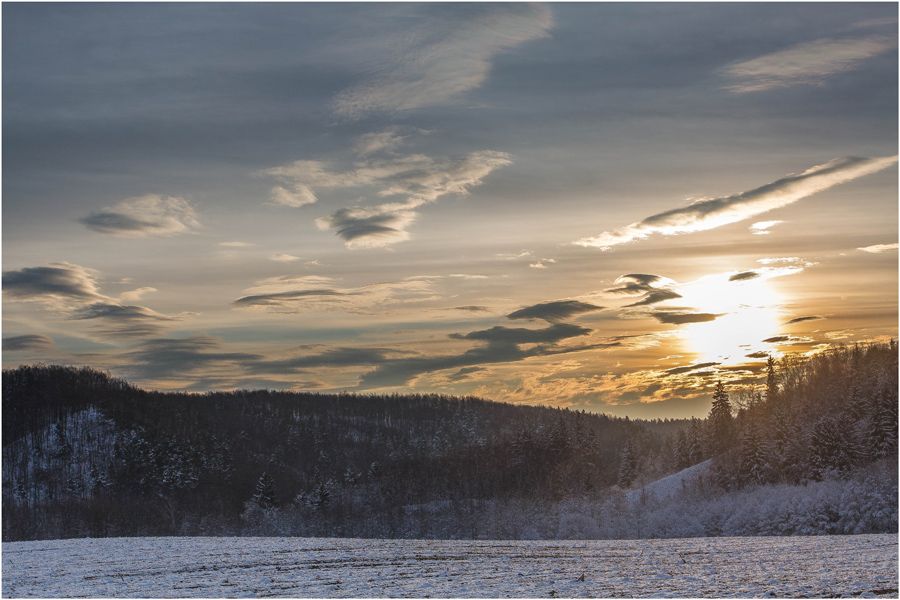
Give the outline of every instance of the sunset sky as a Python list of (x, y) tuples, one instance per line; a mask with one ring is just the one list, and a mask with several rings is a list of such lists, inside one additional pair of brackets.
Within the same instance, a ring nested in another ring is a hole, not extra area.
[(503, 401), (561, 406), (642, 418), (705, 415), (716, 379), (739, 385), (755, 381), (768, 353), (815, 352), (832, 344), (897, 336), (897, 4), (800, 4), (432, 4), (77, 4), (4, 4), (3, 11), (3, 367), (40, 361), (100, 367), (150, 389), (197, 390), (243, 388), (472, 394)]

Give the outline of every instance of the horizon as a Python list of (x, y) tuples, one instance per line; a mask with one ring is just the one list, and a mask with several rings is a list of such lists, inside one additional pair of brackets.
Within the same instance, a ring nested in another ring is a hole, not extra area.
[(768, 356), (811, 355), (836, 345), (897, 338), (897, 9), (892, 4), (672, 5), (55, 5), (5, 4), (4, 14), (3, 367), (56, 362), (101, 369), (146, 390), (199, 392), (258, 388), (319, 393), (444, 394), (642, 419), (704, 417), (718, 380), (735, 389), (762, 381)]

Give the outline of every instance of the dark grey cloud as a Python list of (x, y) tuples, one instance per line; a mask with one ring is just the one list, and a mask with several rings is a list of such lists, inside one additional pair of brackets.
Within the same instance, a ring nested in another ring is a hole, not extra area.
[(680, 298), (683, 296), (672, 290), (663, 288), (661, 289), (653, 289), (652, 291), (648, 291), (641, 299), (633, 303), (625, 305), (625, 307), (636, 307), (654, 304), (668, 300)]
[(603, 309), (603, 307), (588, 303), (575, 300), (560, 300), (535, 304), (515, 311), (506, 316), (510, 319), (542, 319), (552, 323), (578, 315)]
[(149, 237), (156, 236), (165, 237), (188, 232), (199, 227), (196, 213), (192, 204), (183, 198), (151, 194), (143, 196), (125, 199), (113, 206), (91, 214), (81, 219), (82, 224), (94, 231), (126, 237)]
[(791, 339), (791, 336), (785, 335), (781, 335), (777, 336), (773, 336), (763, 340), (764, 343), (780, 343), (788, 341)]
[(756, 278), (760, 276), (758, 272), (754, 271), (747, 271), (743, 272), (737, 273), (729, 277), (729, 281), (741, 281), (748, 280)]
[[(497, 327), (463, 334), (454, 334), (449, 337), (456, 339), (476, 340), (486, 343), (458, 354), (431, 356), (405, 357), (386, 361), (361, 377), (360, 386), (366, 388), (403, 385), (419, 375), (449, 369), (462, 369), (490, 364), (517, 362), (531, 357), (548, 356), (621, 346), (620, 340), (571, 346), (557, 346), (560, 341), (589, 334), (591, 329), (569, 324), (554, 324), (545, 328), (532, 330), (516, 328)], [(528, 349), (521, 348), (522, 344), (536, 344)]]
[(542, 329), (512, 328), (497, 326), (484, 330), (475, 331), (464, 334), (451, 334), (450, 338), (485, 341), (495, 345), (513, 345), (535, 343), (539, 344), (548, 343), (554, 343), (569, 338), (589, 334), (592, 330), (578, 325), (562, 323), (556, 323)]
[(786, 322), (788, 325), (793, 324), (810, 321), (819, 320), (823, 319), (825, 317), (811, 315), (809, 316), (802, 316), (793, 318)]
[(147, 340), (122, 355), (126, 362), (124, 368), (130, 375), (139, 379), (163, 379), (185, 377), (199, 372), (205, 376), (218, 367), (227, 366), (230, 373), (248, 364), (262, 359), (262, 355), (239, 352), (224, 352), (220, 350), (221, 343), (218, 339), (206, 336), (196, 336), (185, 338), (160, 338)]
[(643, 294), (641, 298), (635, 302), (625, 305), (626, 308), (644, 306), (682, 297), (676, 292), (667, 286), (674, 282), (666, 278), (651, 274), (631, 273), (618, 277), (615, 282), (619, 286), (606, 289), (607, 293), (628, 295)]
[(102, 297), (98, 290), (96, 276), (93, 271), (72, 263), (52, 263), (48, 266), (38, 267), (28, 267), (17, 270), (4, 271), (2, 277), (3, 291), (12, 297), (24, 299), (72, 299), (83, 301)]
[(249, 295), (239, 298), (232, 303), (236, 306), (243, 307), (249, 307), (253, 306), (262, 307), (280, 307), (290, 303), (290, 301), (311, 297), (337, 297), (346, 296), (349, 294), (334, 289), (323, 288), (319, 289), (291, 290), (287, 291)]
[(47, 336), (36, 334), (25, 335), (6, 337), (2, 339), (2, 347), (4, 351), (12, 352), (33, 351), (44, 351), (52, 349), (54, 346), (53, 340)]
[(142, 306), (102, 302), (97, 302), (80, 308), (74, 311), (70, 318), (77, 320), (96, 320), (102, 323), (98, 331), (107, 335), (130, 336), (144, 336), (157, 334), (161, 329), (163, 323), (179, 320), (178, 318), (162, 314)]
[(465, 305), (463, 306), (452, 307), (454, 308), (452, 309), (467, 312), (490, 312), (490, 309), (485, 306), (477, 305)]
[(701, 363), (672, 368), (665, 371), (665, 375), (673, 375), (678, 374), (685, 373), (718, 365), (721, 364), (718, 362), (707, 362)]
[(751, 358), (761, 359), (762, 358), (768, 358), (770, 353), (762, 351), (757, 351), (759, 352), (754, 352), (746, 355), (746, 357)]
[(651, 314), (662, 323), (677, 325), (712, 321), (722, 314), (706, 313), (694, 313), (666, 312), (658, 311)]
[(363, 348), (341, 347), (326, 350), (318, 353), (277, 360), (262, 360), (254, 362), (247, 367), (254, 372), (284, 373), (313, 368), (327, 368), (377, 365), (386, 361), (392, 355), (403, 354), (399, 351), (383, 348)]

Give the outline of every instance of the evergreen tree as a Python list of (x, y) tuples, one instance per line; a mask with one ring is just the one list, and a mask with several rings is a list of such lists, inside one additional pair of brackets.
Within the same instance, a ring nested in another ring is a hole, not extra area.
[(769, 354), (767, 361), (766, 394), (766, 401), (769, 406), (774, 406), (777, 401), (778, 393), (779, 392), (776, 368), (775, 367), (776, 363), (773, 357)]
[(742, 436), (740, 450), (740, 478), (742, 482), (755, 485), (764, 483), (768, 477), (768, 460), (761, 441), (757, 421), (751, 417)]
[(631, 486), (637, 475), (637, 462), (634, 449), (631, 441), (629, 440), (623, 449), (620, 459), (620, 466), (618, 480), (618, 486), (623, 489)]
[(723, 384), (720, 380), (716, 385), (713, 397), (713, 401), (708, 418), (708, 447), (712, 455), (718, 455), (728, 450), (733, 442), (733, 434), (734, 426), (730, 400)]

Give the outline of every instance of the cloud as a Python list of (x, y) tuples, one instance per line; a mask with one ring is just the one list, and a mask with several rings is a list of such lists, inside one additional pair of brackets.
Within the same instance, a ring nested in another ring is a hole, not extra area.
[(763, 358), (768, 358), (770, 353), (762, 351), (758, 351), (746, 355), (746, 357), (750, 358), (754, 358), (758, 359)]
[(785, 335), (778, 335), (780, 336), (775, 336), (767, 338), (762, 341), (765, 343), (780, 343), (789, 341), (791, 338), (791, 336)]
[(2, 339), (2, 350), (9, 352), (47, 351), (54, 348), (53, 340), (48, 336), (36, 334), (25, 335), (6, 337)]
[[(302, 160), (262, 171), (264, 175), (277, 178), (285, 187), (308, 189), (307, 199), (315, 198), (314, 189), (346, 189), (374, 187), (379, 197), (402, 197), (398, 201), (369, 206), (356, 206), (341, 208), (330, 215), (315, 220), (321, 230), (333, 230), (351, 248), (382, 247), (409, 239), (408, 227), (417, 219), (417, 209), (446, 195), (466, 195), (496, 169), (512, 164), (510, 156), (502, 152), (486, 150), (473, 152), (459, 158), (434, 158), (419, 154), (394, 155), (360, 158), (348, 169), (333, 169), (324, 161)], [(293, 206), (301, 206), (310, 202), (299, 203), (279, 202)]]
[(531, 257), (533, 253), (529, 250), (524, 250), (524, 249), (518, 252), (504, 253), (498, 253), (495, 255), (503, 260), (516, 260)]
[(665, 370), (665, 375), (673, 375), (685, 373), (714, 366), (721, 364), (717, 362), (707, 362), (673, 368)]
[(58, 305), (62, 302), (81, 302), (104, 298), (99, 291), (96, 271), (69, 262), (60, 262), (41, 267), (28, 267), (17, 270), (4, 271), (2, 277), (3, 292), (16, 299), (40, 301)]
[(468, 312), (490, 312), (490, 309), (488, 307), (479, 305), (467, 305), (461, 306), (453, 307), (453, 310), (456, 310)]
[(662, 323), (679, 325), (692, 323), (707, 322), (714, 320), (722, 314), (704, 313), (696, 313), (666, 312), (658, 311), (652, 313), (652, 316)]
[(825, 317), (817, 316), (799, 316), (801, 317), (796, 317), (789, 320), (786, 324), (793, 324), (823, 319)]
[(78, 309), (69, 317), (74, 320), (97, 320), (103, 323), (98, 332), (105, 335), (128, 336), (144, 336), (158, 333), (163, 323), (177, 320), (179, 318), (161, 314), (146, 307), (103, 302), (96, 302)]
[(849, 157), (837, 159), (810, 168), (800, 173), (790, 175), (755, 189), (729, 196), (700, 200), (689, 205), (656, 214), (617, 230), (604, 232), (597, 236), (578, 240), (574, 244), (606, 250), (614, 246), (644, 239), (655, 234), (670, 236), (705, 231), (748, 219), (788, 205), (827, 189), (882, 170), (896, 164), (897, 156), (870, 158)]
[(832, 76), (854, 69), (862, 62), (893, 49), (896, 45), (895, 37), (878, 35), (870, 35), (859, 37), (825, 38), (793, 45), (784, 49), (730, 65), (723, 70), (724, 77), (732, 81), (725, 88), (733, 93), (751, 93), (798, 85), (819, 85)]
[(675, 283), (673, 280), (656, 275), (648, 274), (627, 274), (616, 278), (615, 283), (619, 286), (603, 290), (607, 293), (630, 295), (643, 294), (641, 299), (624, 307), (636, 307), (649, 305), (681, 297), (681, 295), (668, 287)]
[(888, 243), (886, 244), (879, 244), (863, 247), (858, 248), (856, 249), (867, 253), (877, 254), (890, 251), (897, 250), (898, 248), (898, 243)]
[(546, 36), (553, 23), (552, 15), (547, 7), (534, 4), (507, 4), (503, 5), (483, 5), (452, 15), (444, 11), (437, 11), (414, 20), (405, 20), (403, 34), (391, 40), (396, 46), (391, 59), (373, 66), (371, 77), (365, 82), (340, 92), (334, 100), (334, 111), (341, 116), (357, 118), (371, 112), (395, 112), (444, 103), (481, 85), (487, 79), (494, 55), (529, 41)]
[(144, 341), (134, 349), (123, 354), (127, 364), (124, 368), (133, 376), (140, 379), (161, 379), (183, 377), (199, 373), (206, 377), (212, 375), (218, 367), (225, 367), (229, 373), (233, 373), (234, 369), (261, 359), (261, 356), (256, 354), (220, 351), (220, 341), (207, 335), (176, 339), (168, 338), (159, 338)]
[(528, 264), (530, 268), (542, 269), (546, 269), (548, 264), (552, 264), (556, 263), (556, 260), (551, 258), (542, 258), (535, 262)]
[(565, 323), (553, 323), (547, 327), (542, 329), (513, 328), (497, 326), (484, 330), (475, 331), (464, 334), (451, 334), (450, 337), (455, 339), (478, 340), (488, 342), (492, 344), (511, 344), (515, 345), (524, 344), (536, 344), (555, 343), (568, 338), (590, 334), (592, 330), (581, 326)]
[(357, 366), (369, 366), (379, 364), (387, 360), (389, 355), (401, 353), (395, 350), (380, 348), (363, 348), (341, 347), (326, 350), (318, 353), (277, 360), (267, 360), (255, 361), (247, 367), (254, 372), (267, 372), (274, 373), (295, 372), (311, 368), (335, 368)]
[(744, 271), (732, 275), (727, 279), (730, 281), (743, 281), (757, 278), (761, 275), (756, 271)]
[(751, 224), (749, 228), (753, 235), (769, 235), (771, 228), (785, 222), (781, 220), (769, 220), (767, 221), (761, 221)]
[(124, 292), (119, 295), (119, 300), (122, 302), (132, 302), (138, 300), (147, 294), (159, 291), (153, 287), (141, 287), (136, 289)]
[(374, 154), (393, 151), (403, 144), (407, 136), (401, 135), (398, 128), (394, 127), (378, 132), (374, 132), (365, 134), (359, 137), (354, 144), (353, 149), (355, 154), (363, 157)]
[(121, 301), (135, 300), (147, 293), (158, 291), (151, 287), (144, 287), (125, 292), (117, 299), (102, 294), (99, 289), (98, 272), (72, 263), (53, 263), (44, 267), (30, 267), (3, 273), (3, 287), (6, 294), (18, 300), (39, 302), (73, 320), (96, 320), (102, 325), (97, 332), (106, 335), (149, 335), (157, 332), (162, 322), (178, 320), (178, 317), (163, 315), (143, 306), (125, 305)]
[(95, 231), (125, 237), (165, 237), (189, 232), (199, 227), (196, 213), (192, 205), (183, 198), (150, 194), (142, 196), (125, 199), (115, 205), (81, 219), (82, 224)]
[(219, 246), (231, 248), (243, 248), (255, 246), (255, 244), (241, 241), (228, 241), (224, 242), (220, 242)]
[(244, 290), (249, 293), (232, 302), (235, 307), (259, 309), (281, 313), (296, 313), (326, 310), (344, 310), (352, 312), (361, 312), (376, 306), (430, 300), (436, 298), (432, 278), (411, 278), (399, 281), (344, 288), (337, 286), (333, 278), (319, 276), (279, 276), (258, 281), (253, 287)]
[(277, 253), (269, 256), (269, 260), (277, 262), (294, 262), (302, 259), (300, 257), (289, 254), (283, 253)]
[[(484, 330), (470, 332), (466, 334), (452, 334), (450, 338), (477, 341), (483, 344), (457, 354), (407, 357), (387, 360), (361, 377), (360, 386), (364, 388), (396, 386), (405, 384), (417, 376), (447, 369), (463, 369), (490, 364), (516, 362), (535, 357), (556, 355), (621, 346), (620, 340), (569, 346), (558, 346), (559, 341), (591, 334), (591, 329), (569, 324), (553, 324), (543, 329), (509, 328), (499, 326)], [(533, 345), (526, 349), (521, 346), (526, 344)]]
[(588, 303), (575, 300), (561, 300), (541, 303), (526, 307), (515, 311), (506, 316), (510, 319), (542, 319), (552, 323), (585, 313), (603, 309), (604, 307), (598, 306)]

